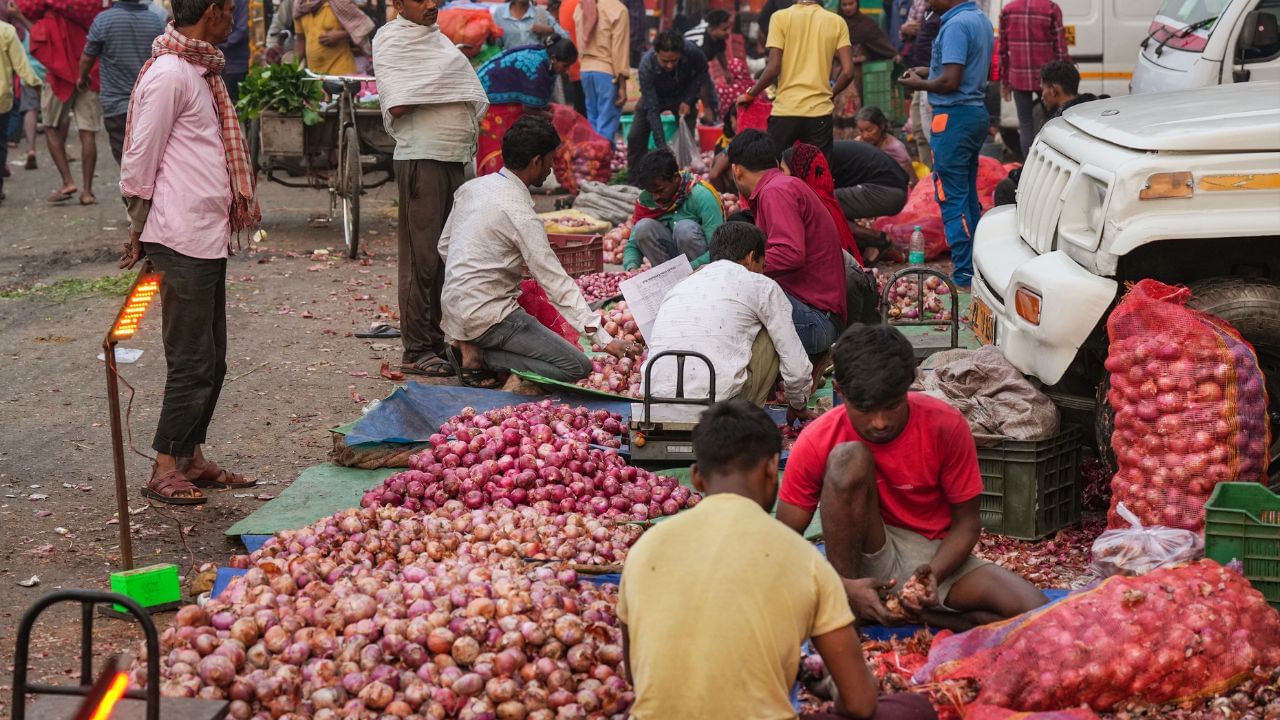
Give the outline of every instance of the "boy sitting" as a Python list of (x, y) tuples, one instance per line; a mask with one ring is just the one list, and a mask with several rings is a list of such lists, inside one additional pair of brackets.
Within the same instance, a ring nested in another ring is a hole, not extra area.
[(695, 270), (709, 261), (708, 241), (724, 221), (723, 207), (717, 193), (704, 181), (699, 181), (688, 173), (680, 172), (674, 156), (669, 150), (661, 149), (648, 153), (638, 163), (631, 180), (642, 192), (636, 204), (635, 223), (630, 237), (624, 249), (623, 266), (628, 270), (639, 268), (646, 257), (654, 268), (680, 254), (686, 255)]

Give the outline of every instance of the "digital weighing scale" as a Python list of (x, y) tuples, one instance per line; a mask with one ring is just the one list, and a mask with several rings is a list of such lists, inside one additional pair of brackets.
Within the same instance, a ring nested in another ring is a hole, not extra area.
[[(690, 351), (664, 351), (650, 358), (644, 370), (643, 402), (631, 404), (630, 439), (630, 454), (633, 462), (689, 464), (694, 460), (692, 433), (702, 412), (715, 403), (715, 368), (704, 354)], [(650, 377), (653, 367), (660, 358), (672, 356), (677, 364), (675, 398), (652, 397)], [(709, 373), (709, 395), (704, 398), (689, 398), (685, 396), (684, 383), (685, 361), (691, 357), (696, 358), (706, 365)]]

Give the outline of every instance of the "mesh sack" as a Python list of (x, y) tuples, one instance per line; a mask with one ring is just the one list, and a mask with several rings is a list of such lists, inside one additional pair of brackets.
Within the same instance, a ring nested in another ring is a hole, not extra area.
[(1231, 326), (1216, 317), (1185, 307), (1191, 297), (1190, 290), (1146, 279), (1134, 285), (1107, 321), (1110, 344), (1106, 367), (1110, 374), (1109, 402), (1115, 413), (1115, 425), (1111, 440), (1119, 468), (1112, 480), (1112, 504), (1108, 519), (1109, 529), (1129, 526), (1116, 512), (1117, 503), (1124, 502), (1142, 524), (1196, 530), (1203, 528), (1204, 505), (1217, 483), (1225, 481), (1260, 482), (1266, 479), (1269, 433), (1263, 375), (1253, 348)]
[(580, 339), (580, 334), (561, 314), (551, 302), (544, 289), (534, 279), (527, 279), (520, 282), (521, 293), (517, 300), (520, 307), (533, 317), (541, 324), (559, 335), (575, 347), (579, 347)]
[(1280, 616), (1243, 577), (1210, 560), (1158, 570), (1139, 577), (1114, 576), (1031, 613), (956, 635), (940, 634), (930, 653), (929, 663), (914, 677), (916, 682), (971, 678), (982, 686), (975, 702), (1021, 711), (1051, 711), (1087, 706), (1102, 713), (1127, 700), (1158, 704), (1196, 700), (1227, 691), (1244, 679), (1255, 666), (1272, 667), (1280, 663)]
[(752, 129), (763, 131), (767, 131), (768, 120), (772, 111), (772, 102), (758, 98), (750, 103), (739, 107), (737, 113), (737, 132)]
[(593, 181), (607, 183), (612, 177), (613, 143), (595, 132), (586, 118), (579, 114), (570, 105), (552, 104), (552, 123), (563, 141), (554, 159), (553, 168), (558, 183), (571, 193), (577, 194), (580, 181)]
[(1086, 708), (1028, 713), (985, 704), (974, 704), (967, 708), (963, 720), (1098, 720), (1099, 716), (1090, 709)]

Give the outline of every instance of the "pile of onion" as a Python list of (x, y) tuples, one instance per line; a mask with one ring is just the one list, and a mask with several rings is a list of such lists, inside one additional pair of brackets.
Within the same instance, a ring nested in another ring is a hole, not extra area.
[(592, 273), (580, 276), (575, 280), (581, 290), (586, 301), (590, 303), (606, 298), (616, 297), (621, 294), (620, 283), (625, 280), (638, 274), (640, 270)]
[(608, 264), (621, 264), (623, 260), (624, 248), (630, 236), (633, 225), (632, 221), (628, 220), (610, 230), (603, 237), (603, 250), (604, 262)]
[(591, 374), (576, 383), (578, 386), (638, 399), (643, 395), (641, 390), (644, 364), (647, 357), (647, 350), (636, 358), (627, 357), (618, 358), (605, 354), (598, 354), (592, 358), (593, 369)]
[[(1160, 569), (1138, 577), (1112, 576), (1093, 589), (1073, 595), (1027, 620), (1013, 632), (997, 634), (1004, 641), (956, 662), (945, 663), (933, 676), (934, 681), (955, 677), (975, 677), (982, 683), (978, 701), (1020, 711), (1053, 711), (1087, 705), (1097, 711), (1108, 711), (1124, 701), (1137, 700), (1153, 704), (1223, 692), (1243, 680), (1254, 667), (1280, 666), (1280, 616), (1242, 576), (1207, 559), (1192, 564)], [(960, 635), (953, 644), (942, 638), (934, 644), (935, 657), (948, 657), (970, 640)], [(972, 632), (993, 632), (985, 627)]]
[[(532, 506), (544, 513), (579, 513), (622, 521), (643, 520), (674, 514), (697, 503), (698, 497), (676, 481), (627, 464), (615, 449), (601, 450), (573, 436), (585, 430), (586, 411), (573, 411), (573, 421), (564, 419), (565, 408), (547, 400), (475, 414), (469, 409), (429, 438), (432, 447), (410, 457), (410, 469), (396, 474), (363, 495), (362, 507), (397, 506), (430, 512), (452, 500), (459, 500), (468, 508)], [(601, 422), (600, 432), (612, 437), (622, 430), (619, 417), (599, 410), (590, 417)]]
[(604, 322), (603, 329), (613, 337), (622, 339), (626, 341), (643, 343), (644, 341), (637, 324), (627, 302), (625, 300), (598, 311)]
[[(507, 511), (467, 512), (457, 505), (424, 516), (398, 507), (344, 512), (303, 530), (282, 534), (251, 556), (236, 559), (249, 570), (203, 608), (193, 605), (178, 610), (175, 625), (161, 633), (163, 695), (228, 700), (233, 720), (292, 718), (323, 720), (370, 717), (529, 720), (623, 716), (634, 697), (620, 674), (621, 637), (614, 611), (617, 588), (583, 583), (568, 565), (532, 567), (498, 549), (507, 539), (492, 539), (524, 526), (525, 516)], [(145, 681), (145, 665), (137, 664), (130, 674), (137, 685)]]
[(914, 276), (903, 277), (896, 282), (890, 292), (891, 303), (888, 310), (889, 319), (926, 319), (949, 323), (952, 319), (948, 301), (943, 301), (950, 293), (950, 288), (943, 280), (935, 276), (929, 275), (924, 278), (923, 305), (918, 300), (920, 286), (918, 278)]

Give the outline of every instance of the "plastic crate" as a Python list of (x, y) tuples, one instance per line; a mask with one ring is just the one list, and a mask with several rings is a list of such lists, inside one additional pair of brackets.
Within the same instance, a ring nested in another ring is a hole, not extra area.
[[(562, 234), (548, 233), (548, 241), (569, 277), (577, 277), (587, 274), (602, 272), (604, 268), (603, 257), (603, 235)], [(524, 277), (531, 277), (526, 267)]]
[[(664, 132), (664, 136), (669, 146), (674, 143), (677, 128), (675, 116), (670, 114), (663, 114), (661, 118)], [(620, 120), (620, 129), (621, 135), (624, 140), (629, 137), (631, 127), (634, 121), (634, 114), (623, 114)], [(648, 139), (648, 148), (653, 149), (657, 147), (650, 132)]]
[(904, 95), (895, 78), (896, 64), (891, 60), (863, 62), (862, 71), (862, 107), (876, 106), (884, 112), (892, 126), (903, 126), (908, 118), (907, 106)]
[(1280, 611), (1280, 496), (1258, 483), (1225, 482), (1217, 484), (1205, 508), (1205, 555), (1223, 565), (1235, 559), (1242, 562), (1245, 576), (1263, 595), (1270, 605)]
[(976, 452), (984, 487), (980, 497), (980, 514), (982, 526), (992, 532), (1017, 539), (1035, 540), (1051, 534), (1080, 519), (1079, 484), (1081, 457), (1081, 442), (1078, 429), (1070, 427), (1052, 438), (1036, 441), (1004, 440), (994, 447), (979, 447)]

